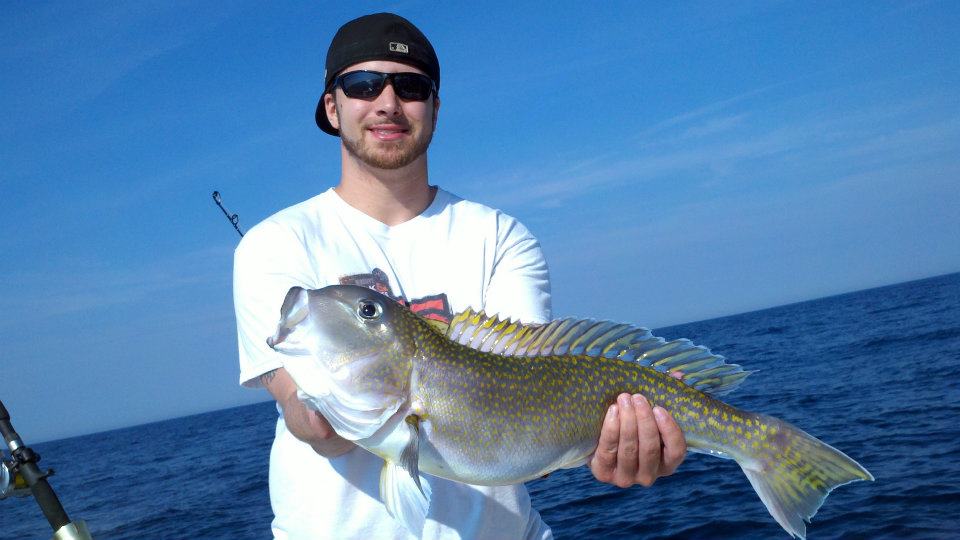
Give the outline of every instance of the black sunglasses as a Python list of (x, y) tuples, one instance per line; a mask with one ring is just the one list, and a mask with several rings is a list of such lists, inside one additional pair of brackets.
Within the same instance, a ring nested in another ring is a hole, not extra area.
[(406, 101), (423, 101), (429, 98), (431, 93), (435, 93), (436, 88), (432, 79), (425, 75), (411, 72), (389, 73), (361, 70), (341, 74), (334, 79), (330, 89), (339, 86), (347, 97), (357, 99), (374, 99), (382, 93), (387, 81), (391, 83), (394, 91), (399, 98)]

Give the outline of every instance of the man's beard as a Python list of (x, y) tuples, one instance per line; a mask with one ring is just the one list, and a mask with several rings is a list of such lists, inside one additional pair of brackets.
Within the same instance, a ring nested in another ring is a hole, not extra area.
[(433, 130), (418, 132), (412, 137), (400, 142), (378, 144), (379, 148), (374, 148), (362, 137), (367, 128), (364, 128), (358, 138), (354, 139), (346, 136), (342, 130), (340, 135), (345, 147), (350, 154), (371, 167), (382, 169), (397, 169), (408, 165), (425, 153), (432, 140)]

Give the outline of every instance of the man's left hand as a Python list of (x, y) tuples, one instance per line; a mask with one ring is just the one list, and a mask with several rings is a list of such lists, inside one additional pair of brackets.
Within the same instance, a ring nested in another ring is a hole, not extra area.
[(661, 407), (651, 408), (649, 402), (640, 394), (631, 395), (625, 393), (618, 396), (617, 404), (611, 405), (604, 420), (597, 448), (588, 461), (591, 471), (599, 481), (616, 485), (623, 488), (638, 484), (649, 487), (660, 477), (671, 475), (684, 459), (687, 451), (684, 435), (670, 414)]

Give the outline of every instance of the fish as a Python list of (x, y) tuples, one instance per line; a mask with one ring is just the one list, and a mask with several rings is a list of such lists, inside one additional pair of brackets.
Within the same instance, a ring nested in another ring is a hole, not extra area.
[(384, 459), (379, 488), (381, 499), (390, 515), (418, 537), (422, 532), (431, 499), (430, 476), (476, 485), (510, 485), (540, 478), (552, 471), (584, 465), (596, 447), (606, 411), (621, 393), (638, 393), (670, 412), (684, 434), (689, 451), (736, 460), (771, 515), (791, 537), (806, 538), (806, 526), (834, 488), (854, 481), (875, 479), (864, 467), (843, 453), (779, 418), (735, 408), (719, 400), (752, 373), (685, 339), (667, 341), (636, 325), (588, 319), (561, 319), (534, 325), (470, 309), (455, 315), (447, 327), (438, 326), (377, 291), (353, 285), (336, 285), (317, 289), (291, 288), (284, 299), (277, 329), (266, 343), (284, 356), (283, 365), (298, 386), (298, 397), (309, 407), (321, 413), (340, 436)]

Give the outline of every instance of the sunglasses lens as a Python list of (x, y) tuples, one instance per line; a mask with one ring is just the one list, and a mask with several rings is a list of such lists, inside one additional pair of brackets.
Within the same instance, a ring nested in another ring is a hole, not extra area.
[(394, 89), (400, 99), (422, 101), (428, 99), (432, 91), (433, 85), (431, 79), (423, 75), (412, 73), (400, 73), (393, 76), (393, 81)]
[(376, 97), (382, 92), (386, 78), (383, 74), (359, 71), (349, 73), (342, 76), (341, 81), (341, 88), (348, 97), (358, 99), (368, 99)]
[(357, 71), (344, 74), (339, 79), (339, 84), (346, 96), (356, 99), (374, 99), (382, 92), (388, 78), (390, 79), (397, 96), (404, 100), (411, 101), (422, 101), (429, 98), (433, 89), (433, 82), (429, 77), (415, 73), (403, 73), (389, 74), (371, 71)]

